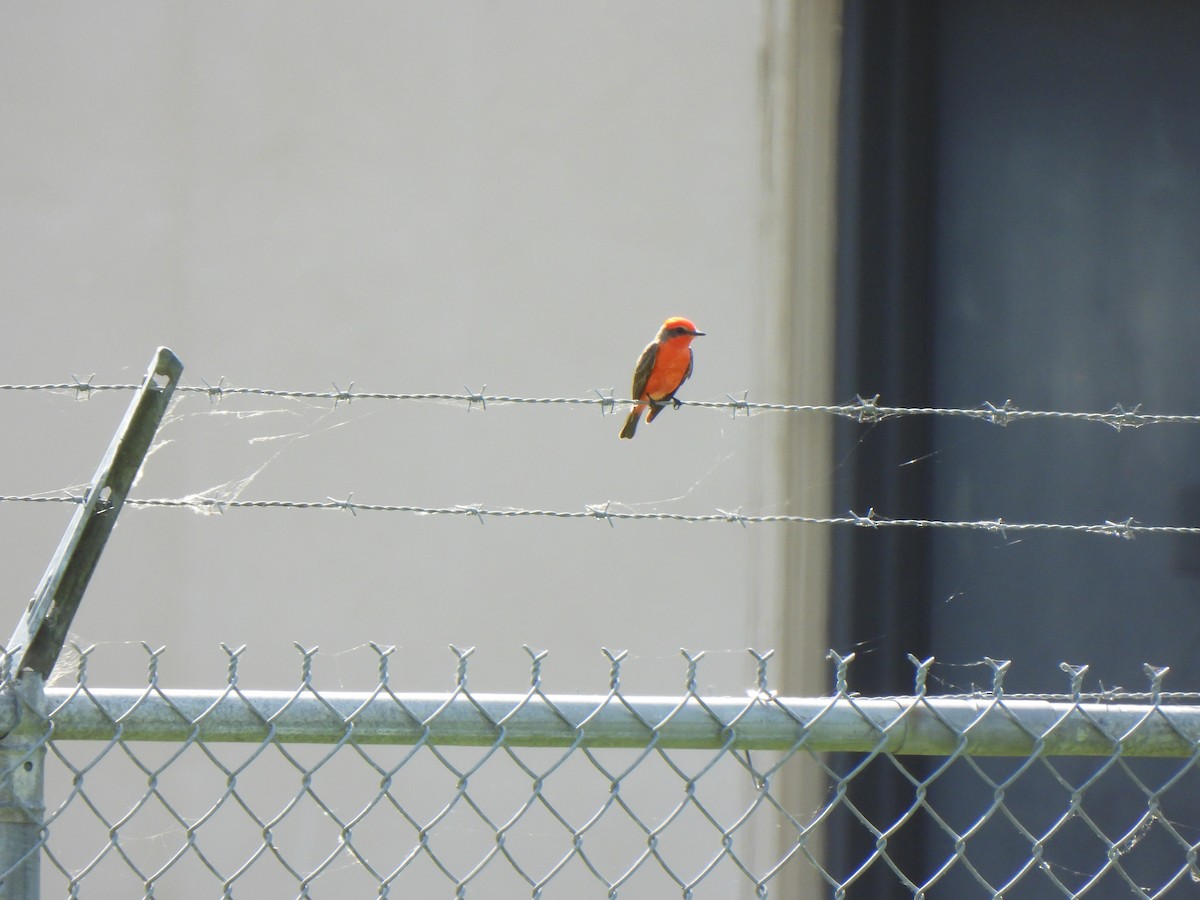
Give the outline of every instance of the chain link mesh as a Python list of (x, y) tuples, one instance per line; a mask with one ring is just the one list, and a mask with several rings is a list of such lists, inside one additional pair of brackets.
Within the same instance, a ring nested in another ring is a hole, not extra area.
[[(595, 696), (545, 694), (541, 686), (543, 654), (531, 653), (531, 687), (525, 694), (490, 694), (467, 688), (470, 652), (457, 650), (455, 683), (447, 694), (399, 694), (388, 676), (389, 648), (372, 647), (378, 658), (379, 682), (365, 692), (323, 691), (312, 676), (314, 650), (300, 650), (300, 682), (293, 691), (246, 691), (238, 679), (239, 650), (229, 650), (228, 682), (213, 692), (167, 690), (158, 683), (158, 651), (151, 651), (148, 682), (136, 690), (93, 686), (85, 649), (74, 662), (70, 686), (47, 688), (45, 713), (18, 699), (0, 715), (35, 722), (25, 752), (7, 757), (5, 778), (46, 750), (46, 811), (25, 810), (27, 821), (43, 821), (38, 838), (44, 896), (93, 897), (704, 897), (865, 896), (882, 875), (899, 897), (1196, 896), (1200, 839), (1200, 695), (1164, 693), (1165, 669), (1149, 668), (1146, 693), (1084, 693), (1084, 668), (1067, 667), (1071, 690), (1059, 695), (1009, 695), (1002, 686), (1007, 665), (988, 661), (990, 689), (934, 696), (925, 686), (933, 660), (916, 661), (912, 696), (864, 699), (849, 689), (850, 658), (835, 655), (836, 689), (830, 697), (791, 700), (774, 695), (767, 682), (767, 655), (756, 655), (757, 683), (743, 697), (701, 697), (695, 684), (703, 654), (687, 655), (684, 690), (676, 696), (640, 697), (621, 690), (622, 654), (609, 654), (609, 687)], [(885, 822), (871, 818), (880, 790), (901, 799)]]

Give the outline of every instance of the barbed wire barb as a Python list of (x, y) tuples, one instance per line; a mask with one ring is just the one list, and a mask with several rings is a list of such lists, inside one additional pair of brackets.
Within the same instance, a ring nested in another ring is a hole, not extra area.
[(1103, 526), (1114, 536), (1127, 540), (1132, 540), (1136, 537), (1134, 529), (1135, 520), (1131, 517), (1120, 522), (1106, 521)]
[(353, 402), (353, 394), (354, 382), (351, 381), (347, 390), (343, 391), (339, 388), (337, 384), (333, 383), (334, 393), (335, 391), (334, 402), (334, 408), (336, 408), (340, 402), (344, 401), (349, 405)]
[(611, 387), (603, 391), (600, 389), (593, 388), (593, 392), (599, 397), (601, 405), (601, 416), (615, 412), (615, 387)]
[(327, 501), (336, 505), (340, 508), (349, 511), (351, 515), (357, 517), (356, 506), (352, 501), (353, 492), (350, 492), (344, 501), (338, 501), (331, 497), (326, 497)]
[(718, 508), (717, 511), (725, 517), (727, 521), (740, 523), (744, 530), (747, 526), (745, 519), (746, 517), (742, 515), (741, 506), (735, 511), (731, 512)]
[(1003, 405), (999, 407), (994, 406), (990, 401), (984, 401), (985, 416), (985, 420), (1002, 427), (1009, 425), (1011, 414), (1017, 412), (1018, 408), (1012, 403), (1011, 399), (1006, 399)]
[(483, 525), (485, 512), (481, 504), (475, 504), (471, 505), (460, 505), (455, 507), (456, 512), (466, 513), (474, 516), (481, 525)]
[(215, 386), (210, 384), (207, 380), (201, 378), (207, 392), (210, 405), (217, 405), (220, 401), (224, 391), (225, 376), (222, 375)]
[(91, 392), (93, 388), (90, 381), (95, 377), (95, 373), (91, 373), (86, 379), (81, 380), (78, 376), (73, 374), (72, 377), (74, 383), (75, 395), (75, 400), (84, 399), (90, 399)]
[(876, 515), (874, 508), (870, 507), (865, 515), (860, 515), (851, 509), (849, 514), (854, 524), (864, 527), (875, 528), (879, 526), (881, 520)]
[(738, 411), (743, 410), (748, 418), (751, 413), (750, 405), (748, 401), (748, 390), (744, 390), (740, 400), (728, 393), (725, 394), (732, 406), (732, 412), (731, 417), (736, 418)]
[(853, 411), (846, 414), (860, 423), (869, 423), (877, 421), (881, 415), (879, 406), (880, 394), (876, 393), (872, 398), (867, 399), (860, 395), (856, 395)]
[(1115, 417), (1109, 424), (1118, 432), (1127, 427), (1132, 428), (1140, 427), (1143, 423), (1140, 414), (1142, 404), (1138, 403), (1127, 411), (1121, 404), (1117, 404), (1112, 411)]
[(588, 505), (585, 507), (588, 513), (595, 517), (606, 521), (611, 527), (615, 527), (613, 521), (613, 517), (609, 514), (609, 509), (611, 505), (611, 501), (607, 501), (602, 505)]
[(470, 388), (464, 385), (464, 390), (466, 391), (467, 411), (469, 412), (477, 402), (485, 412), (487, 408), (487, 399), (484, 395), (487, 386), (485, 383), (479, 392), (472, 392)]

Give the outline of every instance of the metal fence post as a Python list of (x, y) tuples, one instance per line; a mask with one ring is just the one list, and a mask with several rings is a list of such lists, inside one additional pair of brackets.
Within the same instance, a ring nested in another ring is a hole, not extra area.
[(6, 647), (15, 676), (30, 668), (49, 678), (91, 575), (162, 420), (184, 366), (168, 348), (159, 348), (121, 423), (34, 594)]
[(5, 676), (0, 684), (0, 703), (9, 704), (13, 728), (0, 738), (0, 900), (37, 900), (40, 893), (40, 850), (44, 840), (44, 763), (50, 727), (45, 715), (44, 685), (58, 658), (72, 620), (129, 491), (151, 445), (182, 371), (182, 364), (168, 348), (159, 348), (88, 488), (8, 644), (4, 661)]
[(12, 704), (16, 724), (0, 741), (0, 897), (4, 900), (37, 900), (40, 896), (40, 852), (43, 841), (44, 797), (44, 764), (49, 724), (45, 716), (44, 682), (41, 674), (27, 669), (20, 677), (4, 686), (3, 702)]

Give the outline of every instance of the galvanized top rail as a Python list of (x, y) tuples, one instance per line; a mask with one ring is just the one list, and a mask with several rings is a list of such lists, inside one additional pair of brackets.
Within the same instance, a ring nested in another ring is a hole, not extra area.
[[(1059, 756), (1190, 757), (1200, 748), (1200, 706), (919, 696), (887, 698), (680, 697), (466, 693), (431, 693), (203, 690), (47, 689), (53, 739), (82, 740), (322, 743), (466, 745), (691, 749), (851, 751), (915, 755)], [(0, 729), (9, 727), (7, 710), (0, 710)]]

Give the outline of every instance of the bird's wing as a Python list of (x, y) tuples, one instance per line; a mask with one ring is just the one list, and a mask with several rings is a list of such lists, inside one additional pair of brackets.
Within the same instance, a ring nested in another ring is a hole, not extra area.
[(658, 343), (652, 341), (643, 351), (635, 367), (632, 384), (632, 399), (636, 400), (640, 399), (645, 391), (657, 355)]

